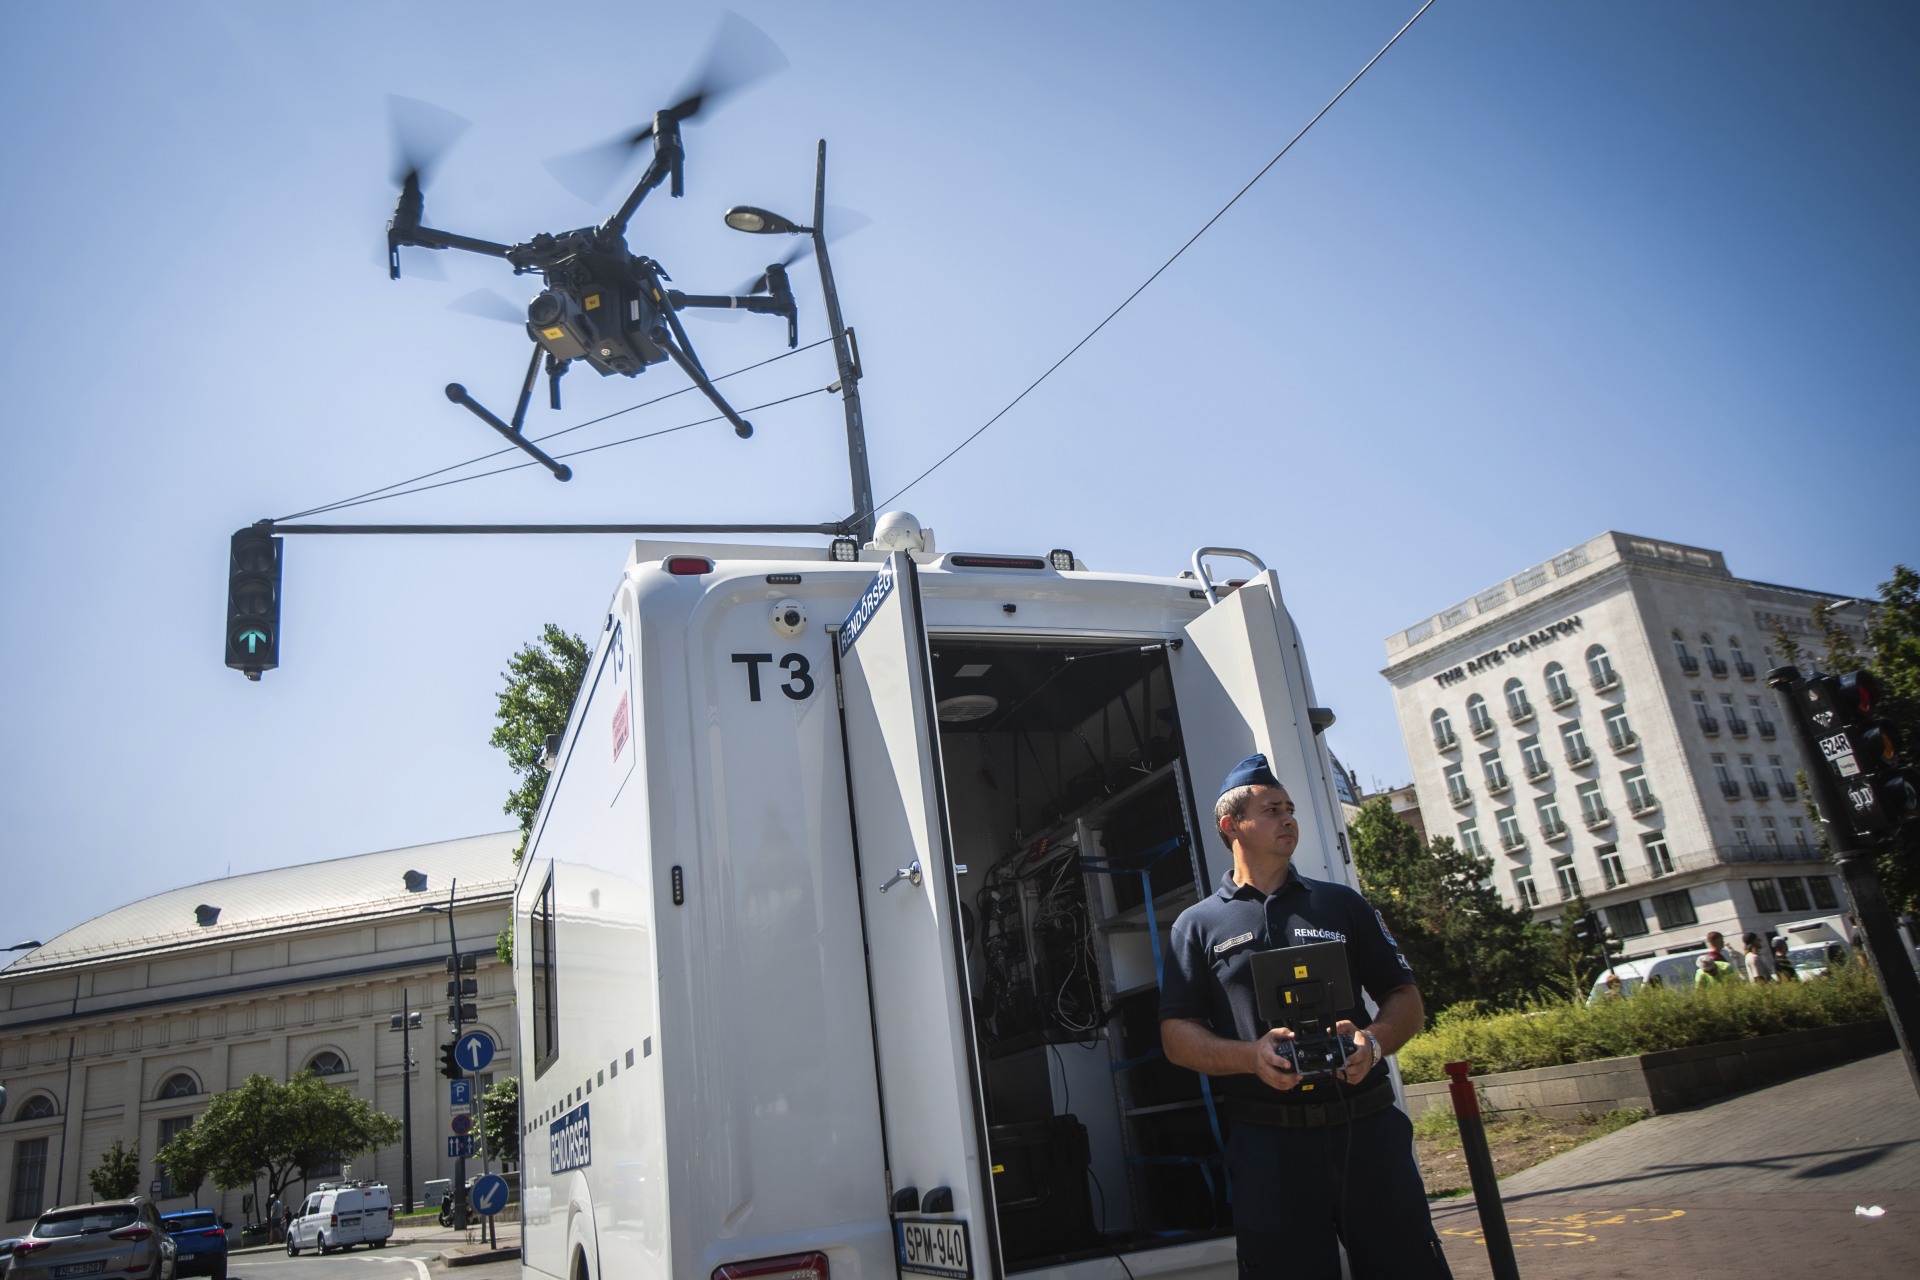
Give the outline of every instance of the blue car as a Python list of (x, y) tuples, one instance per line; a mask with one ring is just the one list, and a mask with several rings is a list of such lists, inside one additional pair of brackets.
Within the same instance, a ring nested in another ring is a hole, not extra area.
[(217, 1280), (226, 1280), (228, 1265), (228, 1244), (226, 1232), (231, 1224), (220, 1220), (213, 1210), (190, 1210), (164, 1214), (161, 1219), (177, 1248), (175, 1276), (205, 1275)]

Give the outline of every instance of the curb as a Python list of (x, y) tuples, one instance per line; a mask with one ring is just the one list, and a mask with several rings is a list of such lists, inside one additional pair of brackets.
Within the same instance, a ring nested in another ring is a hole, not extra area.
[(439, 1255), (441, 1261), (451, 1268), (518, 1259), (521, 1255), (521, 1248), (514, 1246), (478, 1251), (472, 1253), (448, 1254)]

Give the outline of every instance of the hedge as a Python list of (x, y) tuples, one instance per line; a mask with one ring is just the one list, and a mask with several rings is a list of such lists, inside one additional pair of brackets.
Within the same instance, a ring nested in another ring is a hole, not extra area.
[(1640, 987), (1627, 997), (1594, 1003), (1541, 1002), (1515, 1012), (1485, 1014), (1469, 1009), (1448, 1010), (1435, 1017), (1433, 1026), (1402, 1047), (1397, 1057), (1405, 1083), (1443, 1080), (1445, 1062), (1470, 1060), (1475, 1075), (1538, 1068), (1725, 1042), (1789, 1031), (1873, 1020), (1886, 1015), (1874, 977), (1851, 965), (1833, 976), (1795, 983), (1729, 983), (1704, 989)]

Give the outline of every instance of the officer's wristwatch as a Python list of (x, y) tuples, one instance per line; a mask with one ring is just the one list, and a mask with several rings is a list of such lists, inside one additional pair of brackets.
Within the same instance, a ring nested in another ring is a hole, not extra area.
[(1383, 1058), (1377, 1039), (1369, 1029), (1362, 1028), (1358, 1030), (1357, 1034), (1366, 1041), (1371, 1053), (1373, 1064), (1379, 1063)]

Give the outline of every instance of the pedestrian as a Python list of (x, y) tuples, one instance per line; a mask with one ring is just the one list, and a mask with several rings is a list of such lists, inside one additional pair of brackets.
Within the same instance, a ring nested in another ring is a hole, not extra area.
[(285, 1238), (280, 1235), (280, 1202), (277, 1195), (270, 1199), (266, 1220), (269, 1230), (269, 1243)]
[(1738, 972), (1730, 961), (1715, 958), (1713, 952), (1709, 951), (1700, 955), (1694, 984), (1696, 989), (1738, 981)]
[(1718, 931), (1709, 931), (1706, 937), (1708, 953), (1716, 961), (1723, 961), (1733, 963), (1734, 958), (1726, 945), (1724, 934)]
[(1626, 994), (1622, 981), (1616, 972), (1609, 971), (1604, 984), (1603, 999), (1620, 999)]
[[(1342, 1275), (1338, 1246), (1344, 1244), (1354, 1280), (1451, 1280), (1413, 1154), (1411, 1123), (1395, 1104), (1385, 1059), (1422, 1028), (1425, 1013), (1413, 972), (1381, 917), (1358, 892), (1342, 884), (1306, 879), (1291, 866), (1299, 835), (1293, 802), (1262, 754), (1236, 765), (1222, 785), (1214, 811), (1216, 828), (1234, 863), (1215, 893), (1181, 913), (1173, 928), (1160, 1002), (1162, 1044), (1168, 1060), (1213, 1078), (1230, 1125), (1226, 1139), (1241, 1280), (1335, 1280)], [(1332, 1012), (1348, 1061), (1332, 1081), (1310, 1082), (1294, 1071), (1282, 1048), (1295, 1034), (1285, 1027), (1269, 1029), (1260, 1021), (1251, 968), (1254, 953), (1310, 942), (1344, 943), (1355, 986), (1355, 1007)], [(1379, 1010), (1370, 1018), (1359, 1001), (1363, 989)]]
[(1776, 935), (1770, 940), (1777, 980), (1796, 983), (1799, 979), (1789, 952), (1789, 947), (1786, 939)]
[(1743, 935), (1744, 967), (1748, 980), (1757, 983), (1774, 981), (1775, 972), (1771, 953), (1756, 931), (1748, 931)]

